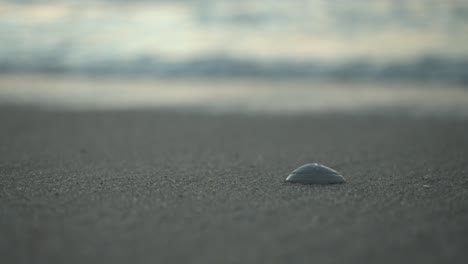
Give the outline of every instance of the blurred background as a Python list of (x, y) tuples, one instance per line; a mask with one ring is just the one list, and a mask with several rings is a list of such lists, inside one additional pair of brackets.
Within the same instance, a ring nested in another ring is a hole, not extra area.
[(92, 0), (70, 1), (64, 0), (0, 0), (0, 103), (83, 109), (152, 107), (187, 107), (220, 111), (312, 112), (317, 111), (373, 111), (468, 116), (468, 0), (361, 0), (351, 1), (302, 0), (286, 1), (262, 0), (155, 0)]

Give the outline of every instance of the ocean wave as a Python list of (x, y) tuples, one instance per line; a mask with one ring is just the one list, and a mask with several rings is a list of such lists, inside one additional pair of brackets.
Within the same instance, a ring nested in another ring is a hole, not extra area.
[(184, 61), (169, 61), (151, 57), (143, 57), (127, 60), (104, 60), (95, 62), (76, 64), (68, 64), (58, 58), (46, 58), (33, 62), (5, 61), (0, 63), (0, 73), (54, 73), (65, 74), (98, 75), (148, 76), (174, 78), (201, 78), (205, 79), (218, 78), (286, 79), (340, 80), (399, 81), (446, 82), (468, 85), (468, 58), (450, 59), (434, 56), (426, 56), (419, 59), (410, 61), (380, 62), (365, 60), (357, 60), (345, 62), (311, 61), (269, 61), (253, 60), (220, 56), (208, 56)]

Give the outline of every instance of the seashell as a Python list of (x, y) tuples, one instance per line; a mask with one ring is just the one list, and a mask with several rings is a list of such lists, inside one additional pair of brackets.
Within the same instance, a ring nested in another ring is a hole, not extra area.
[(315, 163), (306, 164), (294, 170), (286, 179), (287, 183), (288, 182), (307, 184), (328, 184), (341, 183), (345, 182), (344, 177), (336, 171), (323, 165)]

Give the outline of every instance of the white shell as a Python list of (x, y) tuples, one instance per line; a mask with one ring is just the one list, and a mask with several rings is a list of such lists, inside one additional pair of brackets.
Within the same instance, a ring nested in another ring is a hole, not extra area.
[(334, 170), (323, 165), (315, 163), (306, 164), (294, 170), (286, 179), (287, 182), (301, 183), (306, 184), (328, 184), (341, 183), (345, 182), (344, 177)]

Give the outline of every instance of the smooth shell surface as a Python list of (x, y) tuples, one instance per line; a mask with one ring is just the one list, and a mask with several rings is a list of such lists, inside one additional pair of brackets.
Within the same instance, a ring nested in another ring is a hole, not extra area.
[(286, 179), (286, 181), (290, 182), (308, 184), (328, 184), (341, 183), (345, 182), (344, 177), (334, 170), (323, 165), (315, 163), (306, 164), (294, 170)]

